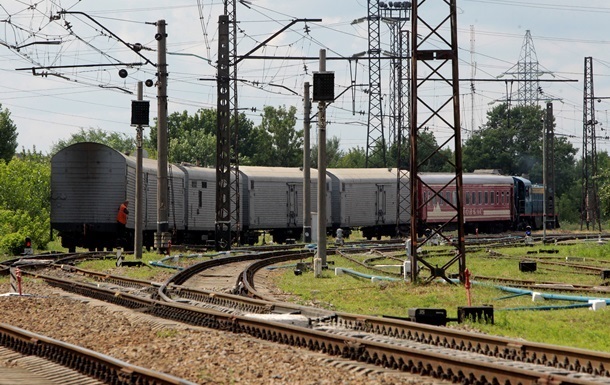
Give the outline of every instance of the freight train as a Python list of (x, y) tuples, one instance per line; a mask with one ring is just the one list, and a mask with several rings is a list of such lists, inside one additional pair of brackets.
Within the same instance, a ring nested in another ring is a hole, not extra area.
[[(59, 151), (51, 160), (51, 225), (61, 236), (63, 246), (71, 250), (81, 247), (91, 250), (118, 247), (133, 248), (135, 208), (136, 159), (102, 144), (86, 142), (74, 144)], [(297, 168), (241, 166), (239, 170), (239, 223), (232, 223), (232, 231), (239, 231), (241, 244), (254, 244), (262, 233), (271, 234), (275, 243), (284, 243), (288, 240), (301, 238), (303, 230), (303, 171)], [(346, 236), (356, 228), (368, 239), (397, 235), (397, 178), (395, 170), (385, 169), (327, 169), (326, 181), (327, 231), (331, 235), (340, 227)], [(542, 225), (541, 199), (534, 185), (526, 178), (483, 174), (463, 174), (465, 228), (467, 232), (496, 232), (527, 227), (538, 228)], [(168, 171), (169, 226), (173, 243), (204, 244), (215, 240), (216, 169), (183, 164), (169, 164)], [(157, 221), (157, 161), (143, 158), (143, 245), (153, 247)], [(420, 208), (421, 230), (440, 225), (453, 215), (447, 201), (456, 202), (456, 192), (446, 188), (444, 198), (435, 197), (427, 187), (419, 186), (418, 197), (427, 203)], [(126, 200), (132, 202), (127, 223), (128, 239), (117, 239), (116, 215), (120, 204)], [(445, 185), (452, 176), (448, 174), (429, 173), (419, 175), (434, 190)], [(311, 212), (317, 212), (318, 177), (316, 172), (311, 172)], [(401, 209), (400, 224), (410, 224), (410, 211)]]

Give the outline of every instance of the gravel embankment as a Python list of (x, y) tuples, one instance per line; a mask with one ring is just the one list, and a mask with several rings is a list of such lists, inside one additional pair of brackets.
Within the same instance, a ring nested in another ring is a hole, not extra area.
[[(108, 305), (65, 297), (44, 283), (27, 280), (23, 292), (34, 295), (27, 297), (0, 297), (0, 322), (6, 323), (106, 354), (133, 364), (174, 375), (200, 384), (368, 384), (417, 384), (437, 382), (405, 374), (377, 373), (364, 374), (350, 371), (350, 365), (339, 365), (327, 362), (327, 357), (301, 349), (265, 342), (246, 335), (231, 334), (209, 329), (167, 325), (160, 329), (159, 325), (144, 319), (135, 317), (123, 309)], [(8, 283), (0, 284), (0, 294), (10, 291)]]

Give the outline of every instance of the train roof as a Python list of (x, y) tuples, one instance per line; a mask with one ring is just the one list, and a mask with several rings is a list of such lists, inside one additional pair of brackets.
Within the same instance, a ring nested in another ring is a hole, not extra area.
[[(93, 142), (78, 142), (64, 148), (57, 152), (52, 158), (51, 162), (55, 163), (63, 161), (81, 162), (85, 159), (91, 156), (91, 153), (98, 152), (98, 162), (100, 151), (107, 154), (103, 160), (106, 162), (116, 162), (122, 159), (126, 165), (135, 168), (137, 161), (136, 157), (122, 153), (104, 144)], [(157, 160), (146, 158), (142, 158), (142, 168), (144, 172), (157, 173)], [(182, 176), (183, 171), (171, 164), (172, 168), (172, 172)]]
[(215, 181), (216, 177), (216, 168), (209, 168), (192, 165), (193, 164), (181, 163), (178, 167), (185, 171), (188, 175), (190, 179), (194, 179), (211, 180)]
[[(239, 169), (242, 174), (251, 179), (271, 181), (288, 181), (293, 180), (303, 182), (303, 172), (300, 168), (294, 167), (278, 167), (256, 166), (240, 166)], [(317, 171), (311, 168), (311, 180), (317, 180)]]
[[(480, 174), (464, 173), (462, 176), (463, 184), (467, 185), (476, 184), (502, 184), (513, 185), (513, 177), (507, 176), (488, 174)], [(429, 184), (433, 184), (448, 183), (451, 179), (455, 177), (455, 174), (421, 173), (420, 178), (425, 182)]]
[(390, 181), (395, 183), (397, 179), (397, 175), (395, 170), (384, 168), (340, 168), (334, 169), (327, 169), (327, 174), (333, 177), (335, 177), (342, 182), (352, 183), (363, 182), (386, 182)]

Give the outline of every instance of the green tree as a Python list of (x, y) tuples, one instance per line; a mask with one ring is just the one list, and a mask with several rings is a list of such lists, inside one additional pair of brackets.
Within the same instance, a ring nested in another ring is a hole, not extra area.
[[(609, 217), (610, 215), (610, 155), (605, 151), (597, 153), (597, 161), (598, 175), (595, 180), (598, 187), (598, 194), (602, 216)], [(577, 207), (580, 207), (582, 203), (582, 183), (578, 184), (580, 188), (579, 192), (581, 197)]]
[(2, 105), (0, 103), (0, 159), (2, 159), (6, 162), (9, 163), (15, 154), (17, 146), (17, 139), (18, 135), (16, 126), (10, 117), (10, 111), (7, 109), (2, 109)]
[[(545, 112), (538, 106), (519, 106), (508, 109), (505, 103), (494, 108), (487, 113), (488, 122), (463, 145), (463, 162), (464, 170), (471, 172), (477, 169), (498, 169), (505, 175), (527, 175), (535, 183), (542, 183), (542, 151), (543, 119)], [(556, 195), (563, 195), (576, 180), (575, 158), (576, 150), (566, 138), (556, 137), (554, 142), (554, 152)]]
[(543, 110), (538, 106), (519, 106), (508, 109), (505, 103), (494, 108), (487, 113), (487, 123), (463, 145), (463, 165), (468, 172), (477, 169), (499, 169), (504, 175), (517, 175), (528, 174), (534, 165), (541, 162), (542, 148), (542, 124)]
[(346, 153), (338, 160), (336, 167), (339, 168), (364, 168), (366, 164), (366, 153), (364, 148), (358, 146), (348, 149)]
[[(188, 162), (205, 166), (211, 166), (215, 165), (216, 155), (217, 113), (215, 109), (200, 109), (193, 115), (189, 115), (187, 111), (171, 113), (168, 117), (168, 139), (169, 145), (168, 158), (171, 163)], [(238, 148), (240, 155), (240, 163), (249, 164), (253, 154), (257, 151), (253, 141), (253, 132), (254, 123), (241, 112), (238, 117)], [(147, 141), (147, 147), (152, 155), (157, 153), (157, 141), (158, 127), (156, 123), (150, 129), (150, 135)], [(234, 116), (231, 116), (231, 127), (233, 127)]]
[[(418, 132), (418, 151), (417, 156), (419, 163), (419, 170), (422, 172), (449, 172), (454, 171), (448, 161), (455, 162), (454, 157), (454, 153), (448, 148), (439, 149), (439, 145), (433, 132), (427, 130)], [(390, 162), (388, 166), (393, 168), (397, 166), (398, 152), (398, 143), (394, 143), (388, 151)], [(409, 168), (411, 149), (410, 145), (403, 146), (404, 153), (400, 156), (402, 160), (400, 166), (404, 168)]]
[(266, 106), (263, 111), (261, 124), (253, 130), (256, 151), (252, 156), (252, 164), (263, 166), (298, 167), (302, 165), (302, 132), (295, 129), (297, 119), (296, 116), (296, 107), (292, 106), (288, 109), (284, 106), (277, 108), (270, 106)]
[(216, 136), (200, 131), (195, 130), (184, 132), (181, 136), (169, 139), (169, 154), (168, 158), (170, 162), (187, 162), (205, 167), (215, 165), (216, 143)]
[(0, 160), (0, 216), (0, 245), (6, 245), (12, 239), (23, 239), (27, 236), (31, 237), (34, 247), (44, 249), (50, 240), (50, 163), (49, 158), (37, 153), (34, 148), (34, 152), (24, 151), (9, 163)]
[(87, 130), (81, 129), (76, 133), (72, 134), (67, 140), (60, 140), (52, 145), (51, 152), (53, 154), (75, 143), (88, 142), (92, 142), (104, 144), (122, 153), (130, 153), (134, 151), (135, 147), (135, 139), (124, 133), (112, 132), (107, 132), (101, 129), (94, 129), (92, 128)]
[[(326, 145), (326, 168), (337, 168), (339, 163), (345, 154), (340, 148), (340, 140), (337, 136), (330, 137), (332, 138), (327, 138)], [(317, 168), (318, 162), (318, 144), (312, 146), (311, 151), (311, 168)]]

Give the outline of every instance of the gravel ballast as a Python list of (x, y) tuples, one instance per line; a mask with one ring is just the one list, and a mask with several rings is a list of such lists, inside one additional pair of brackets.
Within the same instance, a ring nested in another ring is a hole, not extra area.
[[(216, 330), (156, 321), (132, 313), (128, 310), (79, 297), (53, 289), (41, 282), (27, 279), (23, 291), (31, 296), (0, 297), (0, 322), (9, 324), (105, 354), (135, 365), (166, 373), (202, 384), (377, 384), (432, 383), (437, 381), (407, 374), (377, 370), (363, 370), (360, 365), (306, 350), (259, 340), (247, 335), (222, 332)], [(9, 283), (0, 284), (0, 293), (9, 292)]]

